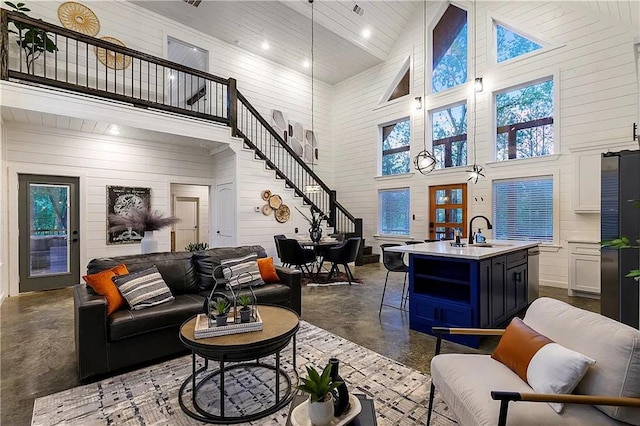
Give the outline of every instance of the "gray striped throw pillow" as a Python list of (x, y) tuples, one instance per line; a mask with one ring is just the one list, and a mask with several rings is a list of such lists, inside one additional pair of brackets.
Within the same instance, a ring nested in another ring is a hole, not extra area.
[(112, 278), (113, 281), (122, 295), (133, 310), (138, 310), (161, 304), (175, 299), (155, 265), (152, 267), (125, 275), (116, 276)]
[(252, 253), (252, 254), (238, 258), (225, 259), (221, 261), (224, 276), (228, 281), (228, 285), (235, 288), (264, 285), (264, 281), (262, 280), (257, 262), (257, 253)]

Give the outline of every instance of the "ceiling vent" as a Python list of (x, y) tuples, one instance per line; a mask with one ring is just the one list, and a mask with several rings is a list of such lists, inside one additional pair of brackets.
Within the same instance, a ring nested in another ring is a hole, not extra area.
[(203, 0), (182, 0), (189, 4), (195, 7), (198, 7), (202, 1)]
[(363, 16), (364, 12), (364, 9), (357, 4), (355, 4), (352, 10), (355, 13), (360, 16)]

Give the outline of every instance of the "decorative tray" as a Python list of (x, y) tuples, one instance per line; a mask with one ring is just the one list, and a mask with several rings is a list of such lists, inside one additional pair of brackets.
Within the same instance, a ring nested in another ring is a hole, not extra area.
[[(362, 407), (359, 399), (354, 395), (350, 393), (349, 398), (350, 407), (348, 411), (339, 417), (334, 417), (328, 426), (341, 426), (345, 425), (355, 418), (361, 411)], [(313, 426), (308, 416), (308, 409), (309, 403), (307, 398), (304, 402), (294, 408), (291, 413), (290, 421), (293, 426)]]
[(259, 311), (256, 309), (251, 321), (246, 323), (234, 323), (234, 315), (230, 314), (227, 325), (221, 326), (216, 326), (215, 322), (210, 328), (208, 324), (207, 315), (203, 313), (197, 316), (194, 332), (194, 336), (196, 339), (243, 333), (263, 330), (263, 322), (259, 314)]

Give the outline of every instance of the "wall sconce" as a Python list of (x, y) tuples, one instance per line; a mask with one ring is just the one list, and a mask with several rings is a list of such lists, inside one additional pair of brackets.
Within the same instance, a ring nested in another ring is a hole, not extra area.
[(483, 90), (483, 81), (482, 77), (480, 77), (475, 79), (475, 92), (482, 92)]
[(419, 110), (422, 109), (422, 97), (418, 96), (419, 97), (415, 97), (414, 100), (413, 105), (415, 110)]

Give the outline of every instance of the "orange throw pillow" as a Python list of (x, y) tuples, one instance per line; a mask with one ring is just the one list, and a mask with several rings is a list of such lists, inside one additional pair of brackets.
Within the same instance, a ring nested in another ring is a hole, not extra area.
[(534, 355), (544, 346), (553, 342), (553, 341), (537, 332), (525, 324), (521, 319), (516, 317), (511, 322), (506, 329), (491, 357), (505, 365), (517, 374), (523, 381), (528, 382), (527, 377), (527, 370), (530, 362)]
[(104, 296), (107, 300), (107, 314), (109, 315), (127, 304), (112, 279), (115, 275), (123, 275), (128, 274), (128, 270), (125, 264), (120, 264), (108, 270), (105, 270), (95, 274), (87, 275), (82, 277), (89, 286), (98, 294)]
[(261, 258), (257, 259), (258, 266), (260, 271), (261, 279), (266, 283), (276, 283), (280, 282), (280, 278), (277, 274), (273, 261), (273, 257), (268, 257), (266, 258)]

